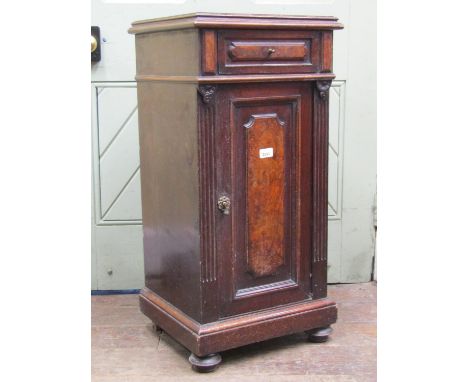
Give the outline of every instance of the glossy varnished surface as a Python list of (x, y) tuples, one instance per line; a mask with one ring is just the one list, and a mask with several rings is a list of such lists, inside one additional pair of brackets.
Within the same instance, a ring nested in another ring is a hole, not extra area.
[[(212, 353), (279, 336), (328, 326), (336, 321), (336, 305), (326, 297), (327, 254), (326, 250), (328, 90), (332, 77), (332, 30), (342, 28), (334, 17), (204, 14), (195, 14), (134, 23), (130, 31), (136, 38), (143, 218), (146, 287), (140, 297), (141, 311), (199, 357)], [(218, 209), (220, 199), (230, 201), (230, 209), (224, 213)], [(261, 158), (261, 150), (271, 150), (272, 154)]]
[(156, 291), (164, 298), (194, 317), (200, 319), (199, 303), (200, 299), (200, 251), (198, 166), (197, 93), (196, 88), (189, 84), (157, 83), (145, 83), (138, 86), (141, 176), (143, 215), (145, 285), (152, 290)]
[(306, 55), (306, 42), (288, 41), (275, 42), (266, 40), (268, 41), (235, 41), (231, 42), (228, 48), (228, 53), (231, 57), (233, 61), (269, 60), (267, 62), (277, 61), (298, 60), (304, 59)]
[(247, 257), (248, 271), (255, 276), (265, 276), (273, 274), (284, 263), (285, 251), (284, 241), (285, 233), (285, 220), (284, 212), (286, 180), (284, 151), (285, 147), (284, 129), (292, 126), (285, 127), (285, 122), (280, 120), (276, 112), (267, 114), (252, 114), (248, 122), (244, 125), (247, 138), (246, 146), (247, 178), (246, 198), (247, 204), (247, 218), (246, 222), (247, 244)]
[(322, 51), (321, 42), (321, 32), (313, 31), (267, 31), (245, 30), (220, 30), (218, 34), (218, 66), (219, 74), (238, 74), (305, 73), (320, 72)]
[(247, 29), (303, 29), (307, 30), (314, 29), (342, 29), (343, 25), (337, 22), (338, 18), (330, 16), (298, 16), (284, 15), (234, 14), (195, 13), (162, 18), (143, 20), (132, 23), (132, 28), (129, 29), (129, 33), (137, 34), (141, 34), (165, 30), (172, 30), (192, 28), (224, 28)]
[(154, 333), (150, 320), (139, 312), (138, 295), (104, 296), (92, 296), (92, 382), (150, 382), (201, 381), (210, 380), (222, 382), (271, 382), (297, 381), (318, 382), (376, 382), (376, 286), (372, 283), (329, 286), (329, 295), (337, 302), (340, 314), (329, 342), (322, 344), (308, 343), (306, 333), (299, 333), (246, 346), (221, 353), (224, 361), (214, 375), (198, 375), (191, 372), (187, 359), (191, 353), (165, 333)]
[(328, 299), (301, 301), (287, 305), (236, 316), (205, 324), (200, 324), (161, 298), (149, 289), (144, 288), (140, 295), (140, 310), (151, 319), (156, 325), (175, 338), (189, 350), (200, 357), (252, 343), (261, 341), (302, 331), (309, 331), (315, 328), (327, 327), (336, 322), (337, 316), (336, 304)]
[(137, 80), (142, 81), (157, 77), (166, 81), (192, 81), (198, 75), (239, 75), (316, 73), (320, 74), (331, 73), (332, 55), (332, 33), (329, 29), (341, 29), (342, 25), (336, 22), (336, 17), (305, 17), (266, 15), (223, 15), (195, 14), (177, 18), (159, 19), (137, 22), (131, 30), (135, 34), (137, 69)]
[[(216, 125), (219, 126), (217, 140), (222, 143), (217, 149), (217, 186), (218, 192), (231, 195), (233, 206), (231, 215), (217, 217), (217, 252), (224, 255), (220, 258), (222, 283), (220, 287), (220, 298), (224, 316), (262, 309), (308, 298), (309, 289), (310, 257), (309, 241), (300, 239), (310, 234), (310, 221), (307, 212), (311, 206), (307, 197), (310, 193), (310, 159), (311, 129), (304, 128), (311, 125), (311, 88), (309, 84), (296, 83), (285, 84), (235, 85), (218, 88), (217, 105), (220, 111), (217, 115)], [(273, 149), (273, 157), (260, 159), (258, 151), (263, 148)]]

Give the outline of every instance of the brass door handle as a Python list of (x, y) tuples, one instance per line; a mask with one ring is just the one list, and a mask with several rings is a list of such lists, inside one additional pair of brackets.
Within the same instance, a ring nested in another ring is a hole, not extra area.
[(96, 39), (92, 34), (91, 36), (91, 53), (93, 53), (97, 48), (98, 47), (98, 43)]
[(231, 204), (230, 199), (226, 196), (222, 196), (218, 199), (217, 204), (218, 208), (224, 215), (228, 215), (230, 214), (230, 210)]

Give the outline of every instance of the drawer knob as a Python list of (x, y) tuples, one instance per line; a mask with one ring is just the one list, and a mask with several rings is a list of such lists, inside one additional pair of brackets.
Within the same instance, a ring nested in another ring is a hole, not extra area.
[(221, 196), (218, 200), (217, 202), (218, 208), (224, 215), (229, 215), (230, 213), (230, 208), (231, 204), (230, 199), (226, 196)]
[(267, 50), (269, 56), (276, 52), (277, 51), (273, 48), (268, 48), (268, 52)]

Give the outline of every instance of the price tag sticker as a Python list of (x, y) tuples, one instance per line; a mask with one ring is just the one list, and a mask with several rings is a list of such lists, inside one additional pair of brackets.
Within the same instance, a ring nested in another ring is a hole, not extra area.
[(261, 159), (273, 157), (273, 148), (264, 148), (259, 150), (259, 156)]

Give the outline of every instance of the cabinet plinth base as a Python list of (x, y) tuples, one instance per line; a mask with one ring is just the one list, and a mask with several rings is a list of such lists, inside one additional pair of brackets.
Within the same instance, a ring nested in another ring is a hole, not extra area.
[(204, 357), (211, 354), (276, 337), (302, 332), (308, 332), (316, 328), (325, 328), (336, 322), (337, 316), (336, 304), (328, 299), (312, 300), (307, 300), (277, 307), (226, 318), (211, 323), (201, 324), (194, 320), (147, 288), (143, 288), (140, 294), (140, 310), (153, 321), (158, 323), (159, 327), (198, 357)]

